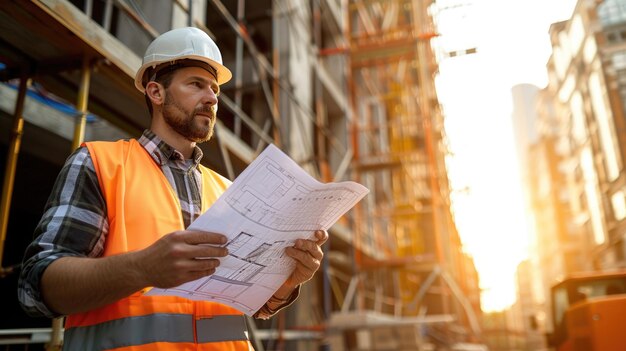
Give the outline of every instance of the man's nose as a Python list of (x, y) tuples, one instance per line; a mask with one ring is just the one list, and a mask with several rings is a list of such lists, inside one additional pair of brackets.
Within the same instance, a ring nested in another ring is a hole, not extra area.
[(202, 102), (211, 106), (213, 106), (217, 104), (218, 102), (217, 94), (212, 90), (214, 89), (207, 89), (204, 95), (203, 100)]

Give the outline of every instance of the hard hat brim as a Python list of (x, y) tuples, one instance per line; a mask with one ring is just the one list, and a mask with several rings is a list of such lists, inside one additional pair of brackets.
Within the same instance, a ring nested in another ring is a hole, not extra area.
[(231, 80), (232, 74), (228, 68), (216, 61), (203, 56), (193, 55), (177, 56), (175, 60), (165, 60), (155, 61), (142, 65), (135, 75), (135, 86), (140, 92), (145, 93), (145, 87), (143, 86), (144, 76), (147, 70), (151, 67), (156, 67), (162, 64), (182, 60), (195, 60), (207, 63), (209, 65), (217, 71), (217, 82), (219, 86)]

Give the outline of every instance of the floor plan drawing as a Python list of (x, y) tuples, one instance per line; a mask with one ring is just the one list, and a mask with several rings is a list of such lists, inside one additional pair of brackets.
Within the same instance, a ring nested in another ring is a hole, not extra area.
[(189, 229), (201, 230), (225, 234), (229, 239), (226, 245), (230, 254), (220, 260), (220, 265), (213, 275), (170, 289), (152, 289), (147, 293), (153, 295), (175, 295), (193, 299), (209, 299), (232, 306), (250, 315), (254, 314), (288, 278), (295, 266), (293, 260), (284, 254), (285, 247), (293, 246), (296, 239), (312, 239), (315, 230), (326, 230), (367, 194), (368, 189), (357, 183), (345, 182), (323, 184), (314, 179), (286, 155), (273, 145), (269, 145), (243, 172), (209, 210), (192, 223)]
[[(324, 227), (330, 227), (346, 210), (344, 205), (359, 197), (359, 193), (347, 187), (342, 188), (338, 187), (331, 189), (315, 189), (299, 182), (285, 169), (280, 167), (273, 161), (266, 157), (247, 177), (253, 181), (231, 193), (226, 199), (235, 211), (260, 225), (279, 231), (314, 230)], [(314, 218), (318, 221), (310, 221)]]
[(233, 281), (244, 283), (251, 283), (258, 273), (266, 269), (265, 274), (268, 274), (272, 270), (276, 274), (283, 274), (290, 273), (290, 267), (285, 265), (289, 263), (283, 253), (284, 248), (292, 243), (282, 240), (269, 243), (261, 240), (247, 233), (242, 232), (234, 239), (226, 245), (229, 251), (229, 256), (234, 261), (239, 261), (236, 265), (223, 270), (219, 275), (226, 279)]

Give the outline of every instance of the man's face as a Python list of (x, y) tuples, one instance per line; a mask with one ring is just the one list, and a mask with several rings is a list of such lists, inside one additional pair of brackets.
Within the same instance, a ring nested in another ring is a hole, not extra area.
[(219, 91), (219, 86), (214, 76), (204, 69), (197, 67), (188, 67), (175, 70), (170, 86), (166, 89), (162, 112), (165, 122), (176, 132), (190, 141), (201, 143), (211, 138), (216, 120), (216, 114)]

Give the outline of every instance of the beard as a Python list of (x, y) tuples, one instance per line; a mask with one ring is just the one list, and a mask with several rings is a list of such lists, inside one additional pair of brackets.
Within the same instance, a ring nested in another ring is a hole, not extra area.
[[(216, 121), (216, 114), (214, 109), (210, 106), (204, 105), (196, 108), (192, 111), (188, 111), (172, 98), (170, 94), (166, 94), (162, 112), (165, 122), (176, 132), (187, 139), (193, 142), (200, 143), (207, 141), (212, 137), (213, 132)], [(206, 114), (212, 118), (207, 122), (203, 115), (201, 118), (195, 118), (198, 113)]]

